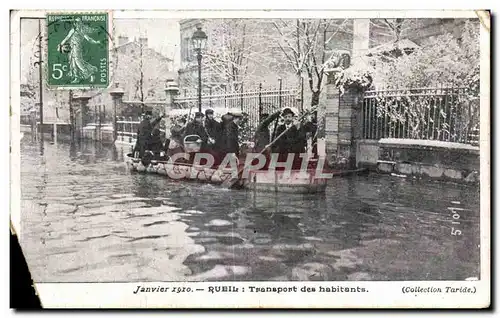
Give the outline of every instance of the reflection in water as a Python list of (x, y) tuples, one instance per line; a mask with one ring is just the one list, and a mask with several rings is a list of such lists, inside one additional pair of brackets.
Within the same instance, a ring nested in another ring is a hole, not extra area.
[[(259, 193), (226, 190), (215, 186), (169, 180), (160, 176), (129, 173), (122, 161), (124, 150), (91, 143), (55, 144), (45, 143), (41, 149), (37, 143), (24, 140), (21, 146), (22, 178), (22, 243), (35, 281), (53, 282), (100, 281), (184, 281), (217, 280), (453, 280), (479, 276), (479, 190), (466, 186), (374, 175), (332, 179), (325, 195), (299, 195)], [(451, 235), (452, 217), (449, 207), (460, 207), (460, 236)]]

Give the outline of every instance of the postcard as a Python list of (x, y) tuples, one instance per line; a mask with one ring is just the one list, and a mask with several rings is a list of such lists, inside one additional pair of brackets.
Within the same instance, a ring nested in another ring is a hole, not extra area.
[(11, 12), (11, 140), (11, 226), (21, 246), (38, 297), (45, 308), (487, 308), (491, 303), (490, 204), (490, 13), (486, 11), (296, 11), (290, 10), (222, 11), (33, 10)]

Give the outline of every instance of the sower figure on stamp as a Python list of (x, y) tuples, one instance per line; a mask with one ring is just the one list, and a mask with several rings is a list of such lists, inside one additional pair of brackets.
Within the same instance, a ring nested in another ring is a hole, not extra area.
[(145, 111), (143, 118), (139, 125), (137, 132), (137, 139), (136, 144), (134, 149), (134, 153), (138, 152), (139, 158), (142, 158), (150, 141), (152, 134), (154, 126), (156, 126), (164, 116), (162, 115), (156, 119), (151, 122), (152, 115), (152, 111)]
[(76, 83), (82, 80), (90, 79), (90, 83), (94, 83), (95, 78), (94, 74), (98, 72), (98, 68), (85, 60), (83, 54), (85, 42), (89, 42), (93, 44), (100, 44), (100, 42), (90, 37), (90, 34), (97, 31), (96, 28), (93, 28), (83, 23), (80, 18), (76, 18), (71, 29), (58, 46), (58, 51), (62, 53), (68, 53), (69, 65), (69, 75), (72, 79), (72, 83)]

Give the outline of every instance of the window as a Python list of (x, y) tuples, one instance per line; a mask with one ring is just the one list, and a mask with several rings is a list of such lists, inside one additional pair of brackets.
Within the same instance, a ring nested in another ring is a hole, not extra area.
[(192, 60), (191, 43), (191, 39), (188, 37), (184, 38), (183, 38), (181, 46), (181, 57), (183, 61), (187, 61), (188, 62)]

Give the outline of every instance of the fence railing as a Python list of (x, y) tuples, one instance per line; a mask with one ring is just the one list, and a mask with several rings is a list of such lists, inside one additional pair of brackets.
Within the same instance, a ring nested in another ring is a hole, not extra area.
[[(284, 107), (294, 107), (298, 109), (302, 109), (302, 98), (299, 89), (282, 88), (272, 89), (263, 89), (260, 84), (258, 90), (234, 92), (218, 92), (214, 94), (210, 91), (209, 94), (202, 94), (201, 100), (203, 109), (210, 108), (224, 108), (228, 109), (235, 108), (239, 108), (242, 112), (247, 114), (249, 124), (253, 129), (257, 127), (261, 115), (266, 113), (270, 114)], [(193, 108), (193, 113), (198, 107), (198, 96), (182, 96), (175, 99), (174, 103), (177, 108)]]
[[(135, 144), (137, 137), (137, 131), (140, 124), (140, 118), (128, 117), (118, 117), (116, 122), (117, 126), (117, 140), (118, 142)], [(165, 136), (165, 131), (164, 127), (160, 129), (162, 138), (166, 137)]]
[(437, 140), (472, 144), (476, 145), (479, 141), (479, 98), (467, 88), (448, 87), (450, 88), (425, 88), (394, 90), (379, 90), (365, 92), (362, 109), (362, 135), (364, 139), (399, 138)]
[(137, 136), (137, 131), (140, 121), (138, 118), (128, 117), (118, 117), (116, 122), (117, 128), (117, 141), (125, 143), (135, 143)]

